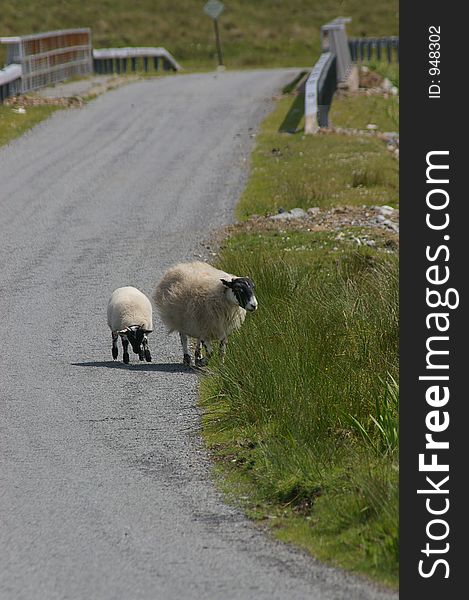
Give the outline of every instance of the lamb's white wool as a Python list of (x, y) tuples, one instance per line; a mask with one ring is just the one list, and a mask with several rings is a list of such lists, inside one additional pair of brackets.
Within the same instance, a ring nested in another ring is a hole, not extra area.
[[(205, 346), (208, 358), (211, 353), (210, 341), (216, 340), (220, 341), (223, 355), (228, 336), (242, 325), (246, 315), (246, 311), (242, 304), (250, 311), (257, 309), (257, 301), (254, 295), (252, 282), (245, 278), (241, 278), (217, 269), (203, 262), (180, 263), (169, 269), (157, 284), (153, 297), (162, 320), (170, 332), (175, 331), (180, 333), (185, 362), (190, 364), (190, 357), (188, 353), (187, 336), (197, 338), (196, 362), (200, 362), (201, 345)], [(240, 295), (238, 288), (231, 286), (235, 281), (242, 290)]]
[(129, 327), (138, 326), (148, 331), (153, 330), (152, 319), (152, 306), (148, 297), (136, 288), (131, 286), (125, 286), (117, 289), (113, 292), (109, 300), (107, 311), (108, 324), (112, 332), (117, 333)]
[(118, 354), (117, 343), (118, 336), (121, 336), (123, 348), (123, 358), (125, 363), (129, 363), (128, 347), (129, 341), (135, 353), (139, 354), (140, 361), (144, 358), (149, 362), (151, 358), (148, 346), (147, 334), (153, 330), (152, 317), (152, 305), (146, 295), (134, 287), (126, 286), (115, 290), (110, 297), (107, 308), (107, 321), (112, 333), (113, 344), (112, 349), (113, 358), (116, 359)]

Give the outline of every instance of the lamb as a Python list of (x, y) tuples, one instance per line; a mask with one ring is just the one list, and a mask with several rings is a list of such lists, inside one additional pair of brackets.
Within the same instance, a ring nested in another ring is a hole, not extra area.
[(141, 361), (145, 358), (148, 363), (152, 360), (148, 344), (147, 334), (151, 333), (153, 329), (152, 320), (152, 305), (146, 295), (134, 287), (128, 286), (116, 289), (110, 297), (107, 308), (107, 321), (112, 333), (112, 356), (115, 361), (118, 356), (118, 337), (121, 337), (123, 349), (123, 362), (128, 365), (129, 359), (128, 347), (129, 341), (134, 352), (138, 354)]
[[(205, 366), (213, 353), (211, 341), (218, 340), (220, 344), (220, 353), (223, 361), (226, 352), (227, 338), (235, 330), (240, 328), (245, 319), (246, 311), (252, 312), (257, 309), (258, 303), (254, 293), (254, 283), (248, 277), (238, 277), (217, 269), (207, 263), (197, 262), (180, 263), (167, 270), (157, 285), (153, 295), (153, 299), (163, 322), (170, 332), (179, 331), (183, 352), (183, 363), (188, 366), (192, 365), (188, 347), (188, 337), (196, 338), (195, 359), (196, 366)], [(201, 353), (202, 345), (205, 349), (205, 355), (202, 359)]]

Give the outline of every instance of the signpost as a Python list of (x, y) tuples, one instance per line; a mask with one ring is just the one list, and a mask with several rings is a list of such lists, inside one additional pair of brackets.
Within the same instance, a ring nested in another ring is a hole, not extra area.
[(218, 19), (224, 9), (224, 4), (218, 0), (208, 0), (203, 9), (208, 16), (212, 18), (214, 24), (216, 44), (218, 59), (219, 66), (222, 67), (223, 65), (223, 58), (220, 39), (218, 24)]

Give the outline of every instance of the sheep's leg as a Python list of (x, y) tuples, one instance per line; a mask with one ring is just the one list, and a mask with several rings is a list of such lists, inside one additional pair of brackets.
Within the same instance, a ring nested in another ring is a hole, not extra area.
[(144, 357), (147, 362), (151, 362), (152, 359), (149, 347), (147, 335), (144, 335), (142, 343), (143, 349)]
[(225, 358), (226, 352), (227, 342), (227, 338), (223, 338), (220, 342), (220, 352), (221, 362), (223, 363)]
[(187, 366), (191, 366), (191, 358), (189, 352), (188, 343), (188, 339), (187, 335), (180, 332), (179, 334), (183, 350), (183, 364)]
[(112, 332), (112, 356), (114, 360), (116, 360), (118, 356), (118, 334), (114, 332)]
[(195, 354), (195, 362), (196, 366), (201, 366), (204, 364), (202, 358), (201, 352), (202, 344), (202, 339), (198, 338), (196, 343)]
[[(198, 362), (196, 362), (197, 366), (206, 366), (213, 353), (213, 348), (209, 342), (205, 340), (201, 339), (200, 338), (200, 343), (204, 346), (206, 353), (205, 357), (201, 358), (199, 358)], [(200, 355), (200, 350), (199, 352), (199, 357)]]
[(123, 362), (126, 364), (130, 363), (129, 362), (129, 355), (128, 350), (129, 342), (126, 336), (122, 336), (123, 356)]

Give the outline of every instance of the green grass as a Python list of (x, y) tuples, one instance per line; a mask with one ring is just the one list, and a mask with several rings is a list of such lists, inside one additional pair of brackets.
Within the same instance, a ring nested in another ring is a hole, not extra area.
[(26, 107), (26, 114), (20, 114), (13, 111), (12, 107), (0, 104), (0, 146), (9, 142), (33, 127), (41, 121), (50, 116), (59, 107), (51, 106), (42, 106)]
[[(389, 431), (397, 427), (396, 403), (390, 400), (389, 390), (398, 376), (398, 273), (396, 256), (372, 249), (356, 251), (330, 233), (321, 233), (322, 243), (310, 245), (317, 233), (298, 232), (282, 240), (284, 251), (274, 244), (265, 244), (262, 235), (229, 238), (218, 264), (229, 272), (250, 275), (256, 283), (260, 306), (258, 314), (248, 316), (248, 322), (231, 341), (225, 364), (214, 363), (214, 376), (203, 380), (202, 391), (206, 440), (218, 457), (227, 461), (229, 472), (237, 465), (237, 487), (244, 487), (249, 498), (243, 505), (253, 518), (266, 519), (274, 515), (275, 530), (282, 539), (302, 545), (322, 559), (369, 575), (382, 582), (396, 585), (398, 564), (398, 452), (395, 444), (383, 444), (383, 422)], [(295, 252), (298, 245), (311, 251)]]
[[(91, 27), (94, 47), (140, 45), (165, 46), (185, 68), (215, 67), (217, 63), (212, 20), (203, 13), (204, 0), (139, 0), (132, 2), (125, 0), (23, 0), (19, 2), (8, 0), (2, 3), (2, 16), (0, 30), (2, 36), (27, 34), (71, 27)], [(319, 52), (319, 27), (337, 16), (350, 16), (354, 20), (346, 28), (351, 35), (392, 35), (398, 32), (398, 2), (363, 0), (323, 0), (320, 4), (302, 0), (258, 0), (254, 2), (232, 1), (225, 3), (225, 10), (219, 21), (222, 46), (227, 67), (313, 66)]]
[(333, 100), (329, 114), (329, 119), (331, 126), (349, 128), (354, 128), (366, 130), (368, 124), (373, 124), (377, 126), (378, 131), (384, 132), (399, 131), (399, 98), (396, 96), (391, 96), (387, 98), (380, 96), (354, 96), (342, 97), (338, 96)]
[[(381, 140), (375, 138), (340, 135), (305, 135), (302, 129), (292, 134), (278, 132), (298, 97), (286, 96), (278, 102), (276, 109), (264, 122), (257, 138), (257, 144), (251, 158), (251, 176), (237, 208), (237, 216), (243, 220), (253, 214), (263, 215), (272, 212), (277, 212), (280, 207), (287, 209), (298, 207), (306, 209), (313, 206), (323, 207), (344, 204), (356, 205), (371, 204), (383, 204), (396, 205), (398, 201), (398, 165)], [(336, 110), (333, 103), (333, 115), (340, 126), (356, 126), (366, 121), (367, 111), (373, 111), (373, 117), (386, 128), (391, 124), (387, 108), (397, 107), (395, 98), (388, 100), (389, 104), (373, 97), (350, 97), (341, 99)], [(361, 113), (354, 117), (358, 105)]]
[[(231, 339), (223, 365), (216, 356), (210, 366), (211, 373), (202, 380), (201, 397), (204, 436), (216, 464), (217, 481), (229, 498), (283, 541), (301, 546), (319, 559), (366, 576), (392, 588), (397, 588), (399, 563), (398, 488), (398, 387), (399, 303), (398, 254), (390, 251), (384, 238), (372, 247), (354, 245), (353, 238), (367, 232), (351, 226), (319, 231), (289, 227), (269, 229), (252, 220), (246, 229), (239, 225), (223, 243), (217, 265), (229, 272), (253, 277), (260, 308)], [(363, 136), (285, 134), (278, 131), (297, 100), (291, 97), (281, 99), (273, 113), (265, 120), (252, 157), (251, 176), (237, 211), (240, 217), (273, 212), (280, 208), (378, 203), (397, 204), (397, 164), (380, 140)], [(341, 99), (340, 114), (353, 127), (369, 113), (387, 130), (389, 103), (362, 96)]]
[(373, 60), (371, 61), (365, 61), (361, 64), (368, 66), (372, 70), (377, 71), (381, 76), (390, 80), (393, 85), (399, 88), (399, 65), (395, 62), (389, 63), (386, 61), (381, 61)]

